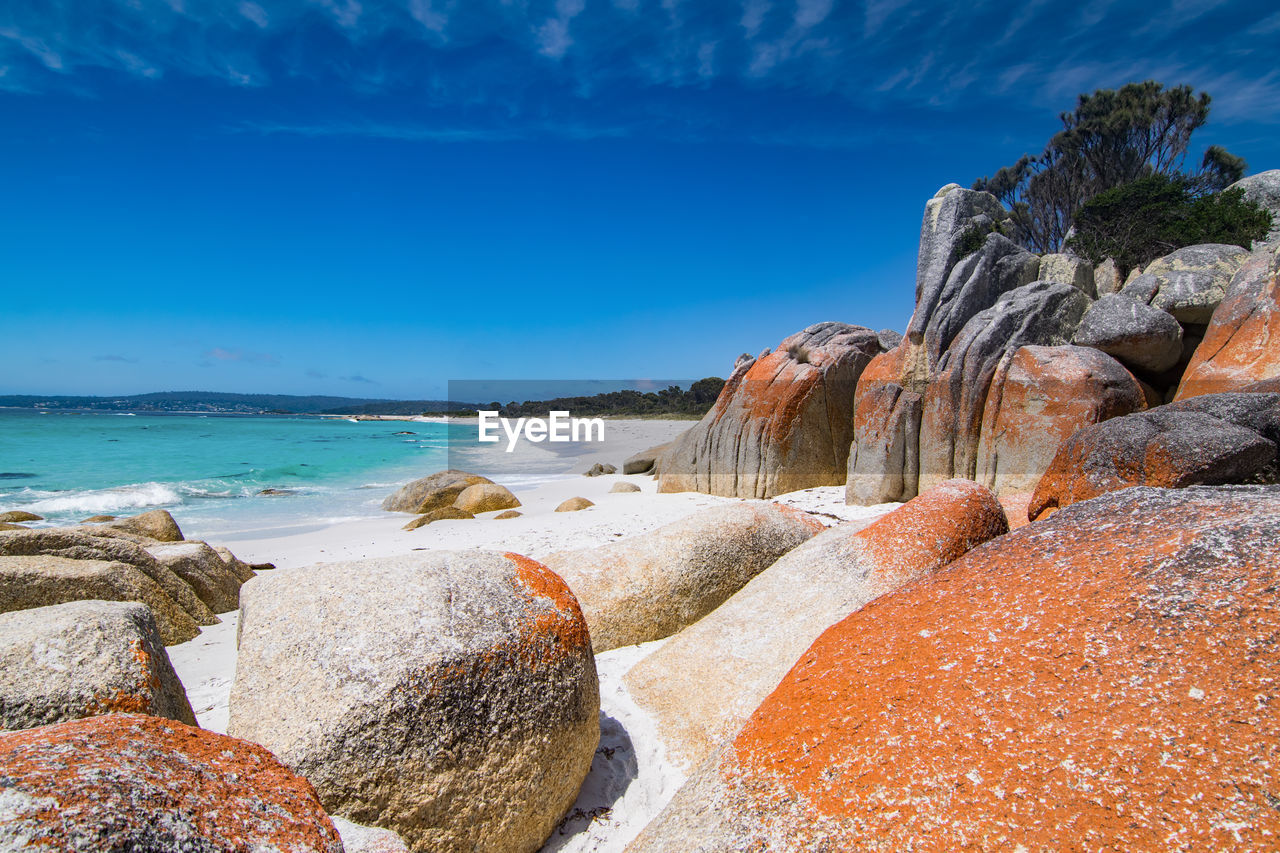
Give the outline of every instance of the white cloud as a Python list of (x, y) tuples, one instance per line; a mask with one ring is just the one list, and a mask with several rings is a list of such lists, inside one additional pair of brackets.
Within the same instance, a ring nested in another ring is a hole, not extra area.
[(825, 20), (832, 10), (832, 0), (797, 0), (794, 19), (796, 26), (805, 29), (810, 29)]
[(251, 22), (260, 28), (266, 28), (269, 23), (269, 16), (263, 7), (254, 2), (249, 2), (241, 2), (238, 7), (239, 13), (247, 20)]

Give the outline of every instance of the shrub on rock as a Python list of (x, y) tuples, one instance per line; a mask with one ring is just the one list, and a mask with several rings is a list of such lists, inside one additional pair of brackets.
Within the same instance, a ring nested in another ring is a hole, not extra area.
[(26, 729), (84, 717), (117, 712), (136, 713), (169, 718), (194, 726), (196, 722), (182, 685), (172, 667), (150, 609), (136, 602), (107, 602), (94, 599), (0, 614), (0, 669), (6, 676), (0, 683), (0, 729)]
[(260, 746), (155, 717), (113, 714), (0, 735), (0, 847), (7, 850), (35, 848), (71, 851), (294, 851), (310, 853), (342, 853), (339, 837), (308, 782), (291, 772)]
[(577, 602), (562, 580), (539, 563), (510, 553), (434, 551), (389, 558), (327, 564), (259, 576), (243, 587), (237, 674), (231, 694), (229, 732), (266, 746), (315, 785), (326, 808), (355, 822), (396, 830), (415, 851), (479, 850), (536, 851), (576, 798), (599, 740), (599, 693), (589, 636)]

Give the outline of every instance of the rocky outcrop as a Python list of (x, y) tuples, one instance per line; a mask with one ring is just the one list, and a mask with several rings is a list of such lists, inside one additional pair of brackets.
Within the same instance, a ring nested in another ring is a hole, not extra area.
[(546, 565), (565, 579), (581, 604), (596, 653), (670, 636), (714, 610), (755, 576), (788, 551), (814, 536), (824, 526), (811, 516), (773, 503), (738, 503), (704, 510), (648, 533), (597, 548), (559, 552), (545, 558)]
[(164, 644), (171, 645), (187, 641), (199, 634), (199, 629), (189, 614), (175, 603), (156, 582), (138, 569), (126, 563), (39, 555), (35, 556), (0, 556), (0, 613), (15, 611), (85, 600), (134, 601), (147, 605), (153, 613)]
[(504, 520), (518, 518), (524, 514), (517, 510), (506, 510), (493, 516), (493, 520)]
[(1183, 329), (1171, 314), (1126, 295), (1112, 294), (1101, 298), (1089, 308), (1073, 338), (1075, 344), (1096, 349), (1109, 354), (1132, 369), (1157, 373), (1167, 370), (1177, 364), (1183, 353)]
[(610, 493), (637, 493), (642, 491), (640, 487), (634, 483), (622, 481), (614, 484), (610, 489)]
[(1269, 390), (1280, 390), (1280, 286), (1277, 281), (1280, 270), (1280, 245), (1273, 245), (1253, 252), (1233, 278), (1220, 307), (1215, 311), (1201, 344), (1196, 350), (1183, 376), (1176, 395), (1177, 401), (1207, 394), (1222, 393), (1275, 385)]
[(486, 512), (509, 509), (521, 506), (521, 503), (510, 490), (503, 486), (493, 483), (482, 483), (469, 486), (459, 493), (452, 506), (457, 509), (477, 515)]
[[(128, 539), (98, 535), (100, 528), (53, 528), (0, 536), (0, 556), (30, 556), (41, 555), (83, 560), (94, 560), (125, 563), (140, 571), (156, 583), (172, 601), (198, 625), (218, 624), (219, 620), (188, 582), (176, 574), (171, 567), (164, 565), (143, 546)], [(252, 577), (252, 572), (236, 560), (229, 570), (238, 577)], [(152, 547), (172, 547), (159, 545), (154, 540), (146, 539)]]
[(312, 853), (343, 853), (339, 837), (308, 782), (294, 774), (260, 746), (155, 717), (113, 714), (0, 735), (0, 848), (75, 851), (308, 851)]
[(1045, 523), (1028, 526), (974, 549), (945, 568), (870, 604), (821, 635), (733, 741), (689, 781), (629, 849), (638, 853), (701, 851), (779, 850), (1044, 849), (1131, 850), (1270, 849), (1280, 831), (1280, 813), (1272, 803), (1280, 778), (1274, 759), (1280, 704), (1270, 699), (1280, 658), (1280, 593), (1273, 571), (1280, 559), (1280, 490), (1272, 486), (1182, 490), (1132, 489), (1067, 508)]
[(326, 808), (355, 822), (396, 830), (415, 851), (479, 850), (532, 851), (538, 848), (576, 798), (599, 739), (599, 693), (589, 636), (576, 600), (562, 580), (540, 564), (512, 553), (432, 551), (397, 557), (320, 565), (258, 576), (242, 589), (239, 654), (230, 703), (229, 732), (264, 745), (315, 785)]
[(1003, 510), (989, 491), (973, 482), (951, 480), (875, 521), (843, 523), (824, 531), (780, 558), (715, 610), (676, 635), (629, 671), (625, 679), (634, 700), (654, 718), (669, 756), (688, 767), (698, 767), (726, 739), (732, 737), (821, 632), (874, 599), (948, 563), (971, 548), (1009, 530)]
[(1119, 292), (1124, 283), (1119, 273), (1119, 269), (1113, 259), (1107, 258), (1094, 269), (1094, 278), (1096, 293), (1099, 298)]
[(1069, 284), (1093, 299), (1098, 296), (1093, 265), (1088, 261), (1070, 254), (1047, 254), (1040, 257), (1038, 279)]
[(973, 479), (977, 476), (978, 445), (988, 392), (994, 377), (1019, 348), (1026, 345), (1058, 346), (1069, 342), (1090, 303), (1088, 297), (1068, 284), (1037, 281), (1001, 295), (993, 306), (974, 315), (938, 362), (937, 372), (924, 394), (920, 431), (919, 458), (920, 470), (919, 487), (921, 491), (953, 477)]
[(591, 477), (614, 474), (617, 473), (617, 467), (611, 464), (605, 463), (595, 463), (585, 472), (584, 476)]
[(1062, 444), (1036, 489), (1027, 511), (1032, 521), (1053, 510), (1109, 492), (1136, 486), (1183, 488), (1187, 486), (1276, 481), (1280, 470), (1277, 466), (1277, 444), (1280, 440), (1280, 394), (1249, 393), (1202, 396), (1119, 418), (1082, 429)]
[(19, 523), (44, 520), (41, 516), (29, 512), (18, 510), (0, 513), (0, 522), (9, 523)]
[(851, 504), (877, 504), (882, 502), (910, 500), (917, 494), (919, 474), (919, 432), (926, 381), (923, 377), (912, 380), (906, 361), (913, 351), (910, 346), (903, 345), (872, 360), (860, 378), (855, 397), (854, 428), (855, 437), (850, 452), (846, 486), (846, 501)]
[(977, 452), (976, 479), (1002, 496), (1033, 491), (1053, 460), (1059, 445), (1082, 427), (1145, 409), (1146, 401), (1138, 381), (1113, 358), (1096, 350), (1073, 346), (1024, 346), (999, 363), (986, 397)]
[(1239, 246), (1220, 244), (1205, 244), (1181, 248), (1147, 265), (1141, 275), (1125, 285), (1120, 292), (1168, 313), (1183, 324), (1207, 324), (1224, 297), (1228, 284), (1249, 253)]
[(1231, 185), (1228, 189), (1241, 189), (1245, 199), (1253, 202), (1268, 211), (1272, 217), (1272, 226), (1263, 243), (1273, 243), (1280, 242), (1280, 170), (1271, 170), (1247, 177)]
[(184, 537), (177, 523), (166, 510), (154, 510), (139, 515), (115, 520), (104, 524), (105, 526), (160, 542), (182, 542)]
[(662, 456), (673, 446), (674, 442), (669, 442), (635, 454), (624, 461), (622, 473), (626, 475), (637, 474), (655, 474), (659, 473)]
[(679, 437), (662, 457), (659, 492), (698, 491), (727, 496), (765, 498), (799, 489), (844, 483), (852, 434), (853, 392), (863, 368), (881, 350), (877, 334), (866, 328), (838, 323), (819, 323), (781, 341), (777, 350), (738, 364), (711, 410), (691, 429)]
[(436, 509), (416, 517), (403, 526), (402, 530), (411, 531), (436, 521), (445, 520), (466, 520), (475, 518), (473, 513), (450, 506)]
[(89, 716), (121, 712), (164, 717), (195, 726), (196, 722), (184, 690), (170, 662), (151, 611), (137, 602), (81, 601), (0, 614), (0, 669), (6, 676), (0, 683), (0, 729), (26, 729)]
[(382, 510), (422, 514), (453, 504), (462, 491), (472, 485), (493, 482), (485, 477), (454, 469), (437, 472), (414, 481), (402, 487), (383, 501)]
[(250, 569), (247, 577), (238, 574), (234, 565), (225, 561), (216, 551), (205, 543), (196, 541), (185, 541), (177, 543), (150, 546), (146, 550), (160, 565), (169, 570), (193, 589), (201, 601), (214, 613), (223, 613), (236, 610), (239, 605), (239, 591), (242, 584), (254, 575)]
[(595, 505), (593, 502), (583, 497), (578, 496), (567, 499), (559, 504), (554, 511), (557, 512), (573, 512), (586, 509)]

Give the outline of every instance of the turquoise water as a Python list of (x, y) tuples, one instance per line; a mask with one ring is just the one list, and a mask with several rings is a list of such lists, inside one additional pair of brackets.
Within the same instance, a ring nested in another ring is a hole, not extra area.
[[(204, 537), (231, 530), (241, 531), (378, 515), (380, 501), (399, 484), (447, 466), (448, 439), (475, 434), (472, 426), (409, 422), (353, 422), (342, 419), (93, 413), (89, 414), (0, 410), (0, 510), (27, 509), (54, 523), (77, 522), (96, 514), (126, 515), (162, 507), (172, 513), (189, 536)], [(264, 488), (291, 492), (277, 496), (259, 495)]]

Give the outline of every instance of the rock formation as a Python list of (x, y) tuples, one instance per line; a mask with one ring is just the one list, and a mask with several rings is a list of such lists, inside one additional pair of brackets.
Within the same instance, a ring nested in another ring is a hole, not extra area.
[(493, 482), (487, 478), (459, 470), (449, 469), (416, 480), (402, 487), (383, 501), (382, 510), (422, 514), (453, 504), (462, 491), (472, 485)]
[(458, 494), (452, 505), (456, 509), (474, 514), (520, 507), (521, 503), (510, 490), (503, 486), (493, 483), (479, 483), (468, 486)]
[(663, 647), (636, 665), (625, 677), (634, 701), (653, 716), (669, 755), (688, 767), (698, 767), (726, 739), (732, 737), (821, 632), (877, 597), (942, 566), (981, 543), (1008, 530), (1003, 510), (990, 492), (973, 482), (957, 480), (945, 483), (873, 522), (847, 522), (826, 530), (782, 556), (711, 613), (671, 638)]
[(770, 503), (741, 503), (706, 509), (653, 531), (600, 547), (554, 553), (543, 560), (549, 568), (564, 578), (580, 602), (590, 630), (592, 645), (597, 653), (669, 636), (707, 615), (785, 553), (811, 538), (824, 527), (816, 519), (793, 509)]
[(434, 551), (396, 557), (320, 565), (258, 576), (242, 590), (239, 656), (230, 705), (229, 733), (262, 744), (315, 785), (326, 808), (356, 822), (396, 830), (415, 851), (532, 851), (538, 848), (576, 798), (599, 739), (599, 693), (589, 636), (576, 600), (562, 580), (539, 563), (514, 554)]
[(6, 676), (0, 683), (0, 729), (26, 729), (84, 717), (119, 712), (165, 717), (194, 726), (196, 722), (183, 687), (172, 667), (150, 609), (136, 602), (81, 601), (0, 614), (0, 669)]
[(339, 837), (310, 784), (290, 771), (260, 746), (155, 717), (112, 714), (0, 735), (0, 848), (75, 851), (308, 851), (312, 853), (343, 853)]
[(1280, 828), (1274, 797), (1280, 778), (1274, 759), (1280, 704), (1270, 699), (1280, 658), (1280, 593), (1273, 572), (1280, 559), (1280, 487), (1198, 488), (1183, 490), (1131, 489), (1082, 503), (974, 549), (938, 572), (877, 600), (824, 633), (752, 716), (740, 734), (690, 780), (629, 849), (637, 853), (755, 850), (1062, 849), (1271, 849)]
[(757, 359), (740, 360), (712, 409), (691, 429), (680, 436), (662, 456), (659, 492), (698, 491), (727, 496), (765, 498), (799, 489), (843, 483), (852, 436), (853, 392), (863, 368), (881, 350), (877, 333), (862, 327), (830, 322), (814, 325), (782, 341), (776, 351), (767, 352)]

